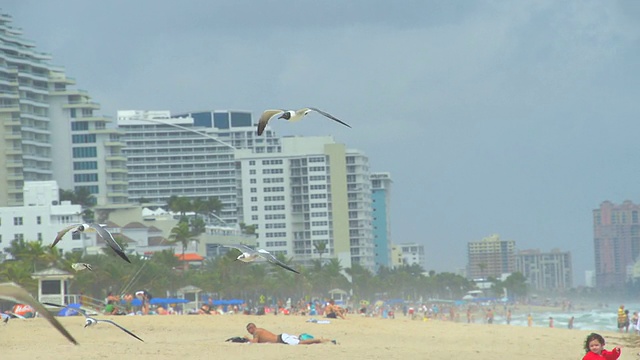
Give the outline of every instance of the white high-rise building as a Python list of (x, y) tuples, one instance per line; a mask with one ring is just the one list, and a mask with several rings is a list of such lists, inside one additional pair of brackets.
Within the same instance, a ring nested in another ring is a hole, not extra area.
[(224, 205), (219, 217), (226, 222), (232, 224), (237, 222), (235, 149), (244, 147), (252, 149), (257, 152), (272, 153), (279, 151), (279, 141), (271, 131), (265, 132), (264, 136), (258, 138), (251, 120), (251, 113), (240, 111), (219, 111), (190, 113), (172, 116), (169, 111), (151, 111), (130, 110), (118, 112), (117, 120), (119, 129), (123, 132), (122, 138), (125, 145), (123, 152), (127, 158), (129, 197), (133, 200), (164, 205), (171, 195), (183, 197), (206, 199), (212, 197), (218, 198)]
[[(368, 175), (368, 160), (362, 153), (348, 149), (342, 144), (338, 144), (330, 137), (284, 137), (281, 142), (281, 153), (256, 153), (249, 150), (237, 150), (235, 154), (239, 169), (238, 180), (241, 184), (239, 195), (239, 215), (244, 223), (257, 226), (258, 245), (275, 254), (283, 254), (303, 263), (320, 258), (338, 258), (344, 268), (350, 268), (352, 263), (358, 263), (372, 271), (374, 267), (374, 257), (371, 227), (371, 194)], [(326, 252), (318, 253), (316, 245), (326, 243)]]
[(373, 234), (375, 246), (375, 257), (376, 267), (384, 266), (388, 268), (392, 266), (392, 245), (390, 225), (390, 196), (392, 182), (390, 173), (371, 173), (373, 220)]
[(62, 189), (72, 190), (84, 187), (95, 196), (97, 205), (127, 204), (125, 159), (120, 153), (119, 132), (106, 126), (111, 122), (108, 118), (94, 115), (94, 111), (99, 109), (99, 104), (95, 103), (85, 91), (73, 89), (75, 80), (66, 76), (63, 69), (50, 64), (51, 56), (37, 51), (34, 44), (22, 37), (22, 31), (11, 26), (12, 18), (5, 14), (0, 14), (0, 170), (0, 206), (20, 206), (24, 204), (23, 189), (25, 182), (55, 180)]
[[(0, 207), (0, 260), (2, 259), (3, 249), (9, 246), (12, 240), (38, 241), (47, 246), (52, 243), (60, 230), (72, 224), (82, 223), (81, 206), (72, 204), (67, 201), (59, 202), (59, 188), (55, 181), (35, 181), (33, 182), (26, 182), (23, 189), (25, 206)], [(79, 234), (73, 235), (69, 231), (55, 248), (65, 252), (72, 251), (82, 251), (85, 245)]]

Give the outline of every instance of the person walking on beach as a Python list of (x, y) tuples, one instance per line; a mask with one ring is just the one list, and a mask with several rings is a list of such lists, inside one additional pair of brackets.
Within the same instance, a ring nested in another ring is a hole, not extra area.
[(620, 305), (617, 312), (617, 321), (618, 331), (622, 333), (625, 326), (626, 319), (625, 309), (624, 305)]
[(616, 360), (620, 357), (621, 351), (621, 347), (617, 346), (610, 351), (604, 350), (605, 342), (604, 338), (600, 335), (596, 333), (592, 333), (586, 337), (584, 348), (586, 353), (582, 360), (596, 360), (600, 359), (611, 360)]
[(573, 329), (574, 320), (574, 316), (573, 316), (569, 319), (568, 324), (568, 329)]
[(527, 319), (527, 321), (528, 327), (532, 327), (533, 323), (533, 319), (531, 314), (528, 314)]
[(488, 324), (493, 324), (494, 316), (493, 310), (492, 309), (488, 309), (486, 315), (486, 320)]

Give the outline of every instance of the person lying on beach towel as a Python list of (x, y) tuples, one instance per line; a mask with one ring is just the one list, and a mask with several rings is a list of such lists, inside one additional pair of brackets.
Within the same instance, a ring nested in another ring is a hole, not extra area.
[(308, 338), (310, 337), (306, 334), (302, 334), (308, 336), (297, 336), (284, 333), (277, 335), (263, 328), (258, 328), (253, 322), (246, 325), (246, 329), (253, 337), (245, 336), (249, 343), (273, 343), (293, 345), (304, 345), (317, 344), (329, 342), (336, 344), (336, 340)]

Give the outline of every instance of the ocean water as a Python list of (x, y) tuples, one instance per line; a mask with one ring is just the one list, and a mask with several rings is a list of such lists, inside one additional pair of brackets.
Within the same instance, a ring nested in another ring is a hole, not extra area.
[[(617, 307), (609, 307), (600, 309), (564, 311), (532, 312), (533, 326), (538, 327), (549, 327), (549, 318), (553, 316), (555, 328), (567, 328), (569, 320), (573, 315), (574, 319), (574, 329), (600, 331), (617, 331)], [(513, 311), (511, 325), (520, 326), (528, 326), (527, 319), (528, 311), (526, 306), (520, 306), (518, 309)], [(497, 314), (494, 318), (494, 324), (506, 324), (506, 318), (501, 314)], [(625, 308), (630, 309), (630, 318), (634, 311), (640, 311), (640, 304), (625, 305)], [(630, 325), (629, 332), (631, 333), (634, 327)], [(461, 318), (465, 320), (465, 315), (461, 313)]]

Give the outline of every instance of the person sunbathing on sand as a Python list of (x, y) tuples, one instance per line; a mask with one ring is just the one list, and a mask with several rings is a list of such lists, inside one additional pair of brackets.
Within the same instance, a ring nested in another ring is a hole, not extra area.
[(336, 340), (322, 339), (310, 339), (300, 340), (299, 336), (292, 335), (284, 333), (277, 335), (263, 328), (259, 328), (253, 323), (249, 323), (246, 327), (247, 330), (253, 337), (245, 336), (251, 343), (272, 343), (294, 345), (304, 345), (325, 343), (330, 341), (336, 344)]

